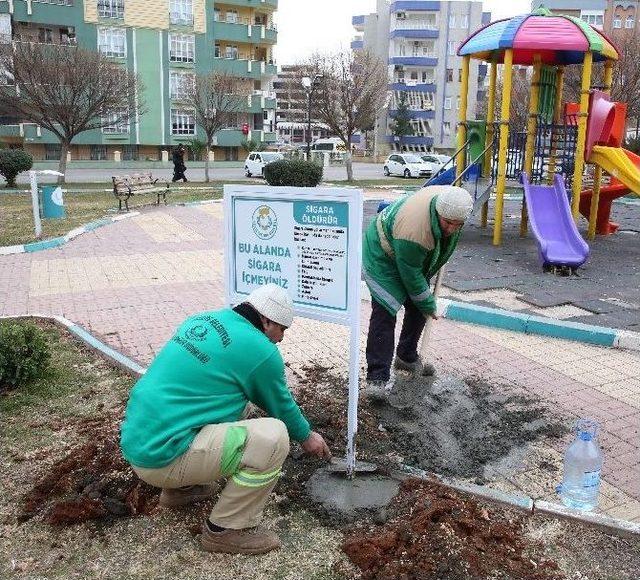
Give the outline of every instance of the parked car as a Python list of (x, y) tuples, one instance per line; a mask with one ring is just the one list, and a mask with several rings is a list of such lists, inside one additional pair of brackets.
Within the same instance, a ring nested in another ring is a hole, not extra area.
[(246, 158), (244, 167), (246, 176), (251, 177), (255, 175), (262, 176), (264, 167), (270, 163), (283, 159), (284, 159), (284, 155), (282, 153), (272, 152), (263, 152), (250, 152), (247, 158)]
[[(451, 156), (443, 154), (433, 153), (428, 154), (431, 155), (437, 159), (438, 159), (441, 164), (443, 166), (448, 164), (451, 160)], [(451, 164), (448, 165), (451, 166)]]
[(428, 165), (431, 169), (431, 175), (437, 173), (442, 166), (441, 160), (434, 154), (424, 153), (420, 155), (421, 160)]
[(433, 171), (431, 164), (425, 163), (418, 155), (404, 153), (402, 154), (391, 154), (384, 163), (383, 170), (385, 176), (395, 175), (402, 176), (406, 178), (413, 177), (429, 177)]

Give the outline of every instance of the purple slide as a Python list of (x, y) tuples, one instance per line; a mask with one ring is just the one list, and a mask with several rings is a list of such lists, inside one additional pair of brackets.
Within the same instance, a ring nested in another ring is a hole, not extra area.
[(543, 266), (563, 266), (573, 268), (579, 267), (587, 260), (589, 253), (589, 247), (580, 235), (572, 216), (563, 180), (559, 175), (555, 175), (553, 186), (531, 185), (527, 175), (523, 173), (522, 177), (531, 228), (538, 242), (540, 256)]

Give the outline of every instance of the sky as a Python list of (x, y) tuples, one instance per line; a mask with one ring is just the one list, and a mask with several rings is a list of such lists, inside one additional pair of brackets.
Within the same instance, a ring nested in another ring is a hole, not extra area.
[[(278, 65), (291, 64), (304, 60), (316, 52), (334, 52), (344, 49), (349, 49), (351, 40), (356, 33), (351, 24), (351, 16), (375, 12), (376, 0), (279, 0), (276, 16), (278, 31), (278, 42), (274, 52)], [(530, 12), (531, 0), (484, 0), (483, 11), (492, 11), (492, 20)]]

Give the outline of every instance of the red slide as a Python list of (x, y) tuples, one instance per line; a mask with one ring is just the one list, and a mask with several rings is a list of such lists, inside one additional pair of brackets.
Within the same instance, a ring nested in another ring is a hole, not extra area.
[[(601, 187), (596, 225), (596, 233), (600, 235), (609, 235), (614, 233), (619, 229), (619, 224), (610, 221), (610, 217), (611, 207), (613, 200), (631, 193), (631, 189), (613, 176), (609, 185)], [(587, 220), (589, 218), (592, 194), (592, 189), (581, 191), (580, 205), (579, 206), (580, 212)], [(623, 150), (626, 155), (629, 159), (636, 167), (640, 168), (640, 156), (636, 155), (628, 150)]]

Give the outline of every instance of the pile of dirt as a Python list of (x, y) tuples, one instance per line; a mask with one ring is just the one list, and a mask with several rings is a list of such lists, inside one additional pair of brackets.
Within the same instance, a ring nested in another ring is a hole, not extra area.
[(132, 515), (149, 513), (157, 504), (158, 490), (140, 481), (122, 456), (119, 447), (119, 426), (123, 412), (121, 408), (100, 419), (91, 419), (80, 422), (76, 430), (86, 442), (72, 449), (67, 455), (50, 466), (24, 497), (18, 519), (21, 523), (41, 513), (46, 522), (55, 525), (70, 525), (91, 520), (107, 521)]
[(362, 572), (362, 579), (411, 578), (446, 578), (450, 580), (477, 578), (500, 578), (542, 580), (554, 580), (564, 578), (555, 562), (541, 558), (536, 553), (536, 544), (524, 538), (522, 521), (517, 518), (512, 519), (481, 506), (476, 502), (435, 483), (412, 479), (405, 482), (390, 507), (394, 517), (384, 525), (355, 529), (346, 537), (342, 548), (352, 561)]

